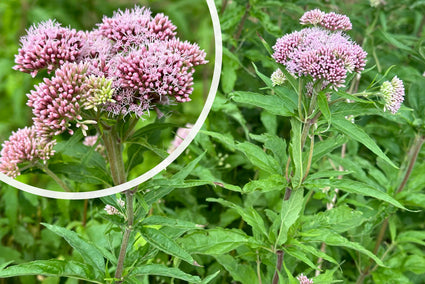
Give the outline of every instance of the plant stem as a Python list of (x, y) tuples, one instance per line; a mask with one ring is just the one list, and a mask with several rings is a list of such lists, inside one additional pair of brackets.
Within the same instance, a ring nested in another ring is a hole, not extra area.
[(273, 277), (272, 284), (278, 284), (279, 282), (279, 273), (281, 270), (283, 262), (283, 258), (284, 252), (281, 250), (279, 250), (275, 253), (277, 254), (276, 269), (275, 273)]
[(123, 159), (121, 140), (119, 139), (117, 131), (116, 132), (114, 128), (110, 131), (105, 131), (102, 136), (105, 146), (110, 167), (112, 178), (115, 186), (126, 182), (126, 177)]
[(261, 284), (262, 284), (261, 273), (261, 269), (260, 264), (261, 266), (261, 261), (259, 257), (258, 250), (256, 251), (257, 255), (257, 271), (258, 283)]
[(47, 175), (48, 175), (60, 186), (67, 192), (71, 192), (70, 188), (54, 173), (45, 165), (40, 163), (38, 163), (38, 165), (41, 169), (45, 171)]
[[(408, 166), (403, 179), (396, 192), (396, 194), (400, 193), (404, 189), (411, 174), (418, 156), (423, 145), (425, 141), (425, 137), (421, 134), (417, 134), (408, 153), (409, 153), (408, 162)], [(383, 222), (378, 235), (373, 252), (375, 254), (377, 253), (381, 244), (384, 239), (385, 235), (389, 222), (389, 216)], [(372, 262), (371, 259), (366, 268), (362, 271), (357, 280), (355, 284), (362, 284), (369, 273)]]
[(121, 245), (117, 266), (117, 267), (114, 278), (119, 280), (115, 283), (121, 283), (123, 282), (122, 275), (124, 267), (124, 262), (126, 254), (127, 248), (131, 233), (133, 229), (134, 215), (133, 202), (134, 192), (130, 190), (129, 190), (125, 192), (126, 198), (126, 205), (127, 221), (127, 225), (124, 232), (123, 239)]

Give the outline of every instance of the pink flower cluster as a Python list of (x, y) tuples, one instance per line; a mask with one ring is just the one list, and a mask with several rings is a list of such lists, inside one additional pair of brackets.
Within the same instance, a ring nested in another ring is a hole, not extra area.
[[(140, 118), (152, 109), (158, 110), (157, 105), (189, 101), (192, 91), (194, 67), (206, 63), (206, 53), (196, 44), (180, 41), (176, 36), (176, 28), (164, 14), (152, 15), (149, 9), (136, 6), (132, 9), (119, 10), (111, 17), (104, 17), (94, 30), (85, 32), (63, 27), (57, 22), (50, 20), (31, 27), (27, 30), (27, 35), (21, 38), (21, 46), (15, 58), (15, 69), (35, 76), (39, 70), (47, 69), (48, 73), (55, 72), (51, 78), (46, 78), (29, 93), (27, 105), (32, 108), (34, 126), (13, 134), (3, 147), (0, 170), (14, 177), (19, 173), (17, 163), (39, 159), (46, 160), (54, 153), (51, 149), (53, 136), (58, 135), (66, 131), (73, 135), (73, 127), (80, 127), (85, 135), (89, 125), (98, 123), (91, 118), (101, 118), (103, 114), (121, 119), (128, 114)], [(47, 152), (33, 150), (33, 155), (23, 155), (23, 149), (28, 152), (27, 146), (38, 150), (39, 145), (45, 145)], [(22, 137), (29, 135), (32, 145)], [(15, 150), (19, 159), (11, 158)]]
[(400, 108), (402, 103), (404, 100), (405, 91), (403, 81), (401, 80), (396, 76), (390, 81), (392, 82), (387, 81), (382, 84), (380, 91), (385, 101), (385, 109), (388, 109), (393, 114), (397, 113)]
[[(348, 73), (363, 71), (366, 62), (365, 59), (367, 54), (360, 46), (351, 41), (347, 35), (340, 31), (335, 31), (318, 27), (307, 28), (285, 35), (277, 40), (276, 44), (273, 46), (274, 52), (273, 56), (276, 61), (286, 66), (288, 72), (292, 73), (299, 77), (304, 76), (310, 76), (315, 81), (321, 80), (335, 88), (343, 87)], [(320, 20), (321, 24), (326, 14), (320, 19), (320, 10), (314, 10), (306, 13), (301, 19), (305, 22), (315, 23)]]
[(70, 123), (72, 121), (82, 120), (80, 103), (84, 102), (84, 98), (88, 92), (87, 88), (85, 75), (87, 68), (85, 64), (81, 63), (65, 63), (61, 68), (56, 70), (55, 75), (52, 79), (45, 78), (45, 81), (36, 86), (35, 89), (28, 94), (29, 101), (26, 104), (32, 108), (34, 125), (38, 131), (40, 136), (47, 137), (60, 134), (68, 129), (71, 134)]
[(67, 62), (75, 62), (81, 53), (81, 49), (86, 38), (86, 33), (84, 32), (62, 27), (61, 24), (51, 20), (34, 25), (29, 28), (26, 36), (21, 37), (21, 47), (18, 51), (18, 55), (14, 55), (16, 64), (13, 69), (28, 73), (35, 77), (39, 70), (46, 68), (49, 73), (59, 66)]
[(310, 24), (316, 26), (318, 25), (332, 31), (339, 30), (346, 31), (352, 29), (352, 25), (350, 20), (347, 16), (339, 14), (333, 13), (335, 12), (326, 13), (318, 9), (313, 9), (315, 10), (307, 11), (300, 19), (300, 23), (303, 25), (308, 25)]
[(302, 274), (301, 274), (297, 277), (297, 281), (298, 280), (300, 284), (313, 284), (313, 280), (308, 279), (308, 277)]
[(54, 153), (53, 147), (57, 142), (54, 140), (49, 141), (38, 136), (34, 127), (26, 127), (24, 128), (12, 133), (8, 140), (3, 143), (2, 146), (0, 161), (0, 172), (5, 174), (14, 178), (20, 174), (18, 164), (29, 161), (30, 162), (36, 162), (40, 160), (45, 161), (49, 159)]

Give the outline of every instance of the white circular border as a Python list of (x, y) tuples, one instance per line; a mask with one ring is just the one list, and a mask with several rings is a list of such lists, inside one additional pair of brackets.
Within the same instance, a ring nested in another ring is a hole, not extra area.
[(12, 186), (24, 191), (41, 196), (58, 199), (71, 199), (75, 200), (82, 199), (89, 199), (102, 197), (122, 192), (138, 185), (153, 177), (163, 170), (177, 158), (189, 145), (199, 131), (205, 121), (214, 101), (219, 82), (222, 62), (222, 37), (220, 24), (215, 4), (213, 0), (206, 0), (213, 24), (215, 43), (215, 60), (214, 71), (211, 85), (206, 102), (199, 117), (186, 138), (182, 142), (171, 154), (152, 169), (140, 176), (123, 184), (109, 188), (101, 190), (89, 192), (60, 192), (42, 189), (40, 188), (25, 184), (9, 177), (2, 173), (0, 173), (0, 180)]

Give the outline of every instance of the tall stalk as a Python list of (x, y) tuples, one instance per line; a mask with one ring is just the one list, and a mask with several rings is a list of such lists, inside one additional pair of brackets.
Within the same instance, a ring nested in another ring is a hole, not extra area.
[[(126, 182), (126, 173), (123, 159), (122, 142), (115, 127), (110, 130), (105, 131), (102, 138), (104, 142), (110, 167), (112, 178), (115, 186)], [(129, 190), (125, 192), (126, 200), (126, 224), (123, 235), (116, 269), (114, 277), (116, 279), (114, 283), (123, 283), (122, 275), (124, 270), (124, 263), (128, 245), (132, 230), (133, 230), (134, 216), (133, 201), (135, 193)]]

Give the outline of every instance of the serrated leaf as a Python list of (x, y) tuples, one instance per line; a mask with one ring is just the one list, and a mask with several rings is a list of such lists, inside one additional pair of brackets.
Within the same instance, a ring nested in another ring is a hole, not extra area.
[(293, 118), (291, 121), (292, 130), (291, 128), (291, 153), (292, 161), (294, 165), (294, 174), (292, 178), (293, 189), (297, 189), (301, 184), (303, 177), (304, 173), (303, 166), (301, 138), (302, 125), (301, 122)]
[(335, 259), (318, 249), (312, 246), (304, 244), (295, 239), (291, 239), (288, 243), (290, 245), (297, 247), (305, 252), (309, 253), (319, 258), (323, 258), (323, 259), (335, 264), (338, 265), (338, 263)]
[(149, 275), (162, 276), (174, 278), (189, 282), (190, 283), (201, 283), (200, 277), (191, 275), (175, 267), (169, 267), (159, 264), (146, 264), (148, 265), (139, 266), (134, 269), (130, 272), (129, 276), (142, 276)]
[(224, 133), (226, 134), (216, 132), (201, 130), (200, 133), (205, 134), (215, 139), (220, 142), (231, 151), (235, 151), (235, 143), (234, 138), (228, 133)]
[(339, 234), (325, 229), (315, 229), (301, 233), (304, 237), (305, 241), (309, 241), (324, 242), (329, 246), (344, 247), (352, 249), (357, 251), (369, 257), (375, 261), (379, 266), (385, 266), (383, 262), (375, 255), (371, 252), (356, 242), (352, 242), (347, 239)]
[(281, 175), (271, 175), (267, 177), (259, 179), (260, 180), (254, 180), (249, 182), (243, 187), (242, 192), (249, 193), (247, 192), (252, 192), (256, 190), (260, 190), (262, 192), (276, 191), (280, 191), (284, 189), (287, 185), (286, 179)]
[(150, 244), (160, 250), (170, 255), (174, 256), (183, 260), (193, 265), (194, 264), (194, 260), (191, 255), (173, 240), (159, 230), (147, 227), (140, 228), (140, 232), (145, 240)]
[(293, 224), (298, 220), (303, 204), (304, 199), (303, 192), (303, 188), (301, 188), (293, 191), (289, 199), (282, 202), (282, 206), (281, 211), (279, 216), (280, 218), (280, 225), (279, 232), (275, 235), (277, 235), (276, 244), (275, 246), (279, 246), (283, 244), (287, 241), (287, 235), (288, 231)]
[(397, 168), (397, 167), (383, 152), (378, 146), (372, 138), (362, 129), (356, 125), (344, 118), (338, 117), (339, 118), (333, 117), (332, 125), (336, 128), (341, 132), (355, 140), (361, 143), (369, 149), (378, 156), (394, 167)]
[(192, 222), (187, 221), (183, 220), (175, 219), (167, 217), (155, 215), (148, 217), (141, 222), (141, 225), (145, 226), (146, 225), (156, 225), (165, 226), (190, 230), (195, 229), (200, 229), (200, 226)]
[(271, 156), (267, 154), (258, 146), (254, 144), (248, 142), (244, 142), (236, 145), (236, 149), (244, 153), (247, 157), (250, 162), (255, 166), (271, 174), (281, 174), (282, 171), (280, 167), (278, 162)]
[(397, 207), (401, 209), (408, 210), (405, 207), (392, 197), (386, 193), (375, 188), (371, 186), (360, 182), (345, 179), (343, 180), (331, 180), (333, 181), (325, 180), (316, 180), (305, 185), (308, 187), (322, 188), (327, 187), (337, 188), (350, 193), (354, 193), (375, 198), (384, 201)]
[(79, 237), (78, 234), (65, 228), (53, 225), (42, 223), (48, 229), (58, 235), (64, 238), (76, 251), (80, 253), (84, 260), (89, 264), (93, 266), (96, 277), (103, 275), (105, 267), (105, 263), (104, 258), (102, 254), (96, 247), (92, 245), (88, 242)]
[(291, 116), (294, 112), (286, 102), (286, 100), (282, 100), (282, 98), (278, 96), (274, 95), (265, 95), (257, 93), (242, 91), (237, 91), (229, 94), (233, 101), (244, 105), (248, 105), (254, 107), (259, 107), (273, 114), (283, 116)]
[(32, 262), (11, 266), (7, 268), (0, 270), (0, 278), (14, 277), (18, 276), (31, 275), (56, 276), (57, 277), (69, 277), (71, 278), (82, 279), (89, 282), (103, 284), (103, 277), (96, 276), (93, 274), (92, 267), (87, 264), (71, 260), (38, 260)]
[(207, 201), (212, 202), (216, 202), (224, 206), (235, 209), (245, 222), (251, 226), (253, 228), (254, 234), (262, 235), (266, 237), (268, 236), (267, 234), (267, 230), (265, 226), (264, 221), (257, 211), (253, 208), (243, 208), (229, 201), (223, 199), (209, 198), (208, 197)]
[(317, 99), (317, 101), (319, 109), (329, 123), (331, 122), (331, 113), (329, 107), (328, 100), (326, 94), (323, 92), (319, 92)]
[(309, 266), (313, 269), (317, 270), (319, 269), (309, 258), (304, 252), (296, 248), (292, 247), (285, 247), (284, 250), (286, 253), (303, 262)]
[(230, 255), (220, 255), (215, 257), (217, 262), (221, 264), (225, 269), (232, 277), (234, 281), (237, 281), (241, 283), (258, 283), (257, 276), (254, 270), (251, 266), (244, 264), (239, 263), (237, 260)]
[(243, 232), (239, 230), (233, 229), (232, 230), (220, 228), (205, 230), (193, 232), (188, 234), (179, 240), (183, 247), (191, 253), (201, 254), (208, 255), (220, 255), (225, 254), (243, 245), (247, 245), (252, 247), (261, 246), (254, 239), (249, 237)]

